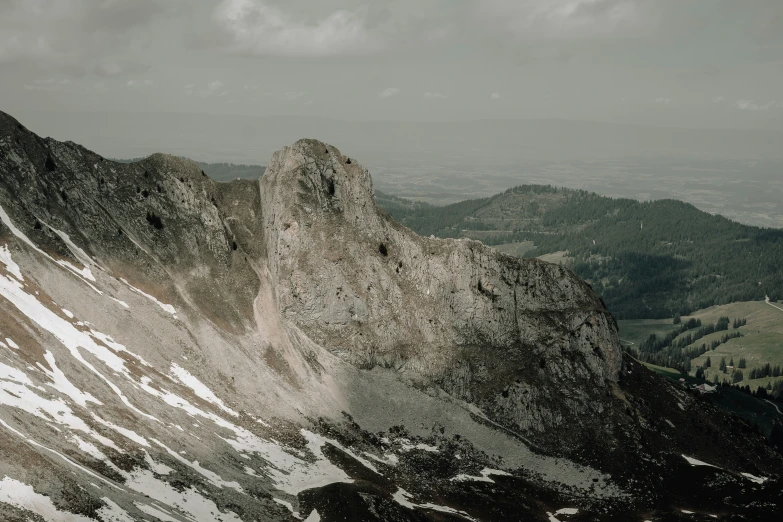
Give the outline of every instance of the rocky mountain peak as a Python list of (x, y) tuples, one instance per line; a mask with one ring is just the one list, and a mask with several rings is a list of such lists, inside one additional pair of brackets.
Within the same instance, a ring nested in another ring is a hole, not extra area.
[(493, 413), (496, 420), (516, 429), (543, 431), (575, 413), (591, 415), (592, 392), (580, 393), (579, 406), (562, 412), (552, 398), (560, 386), (578, 380), (586, 391), (599, 389), (617, 378), (621, 357), (615, 322), (589, 287), (564, 268), (535, 260), (522, 260), (503, 255), (474, 241), (421, 238), (390, 219), (376, 208), (369, 171), (330, 146), (314, 140), (302, 140), (274, 154), (261, 183), (267, 257), (281, 314), (325, 347), (356, 366), (393, 368), (411, 382), (424, 388), (438, 386), (464, 401), (475, 402)]
[(132, 164), (114, 163), (74, 143), (40, 138), (0, 112), (0, 520), (63, 520), (290, 521), (583, 520), (676, 519), (686, 508), (707, 515), (718, 502), (726, 513), (770, 518), (781, 499), (781, 458), (746, 426), (653, 374), (621, 352), (616, 324), (590, 287), (559, 265), (504, 255), (475, 241), (419, 237), (377, 209), (368, 171), (333, 147), (314, 140), (301, 140), (274, 154), (261, 181), (214, 182), (192, 162), (159, 153)]

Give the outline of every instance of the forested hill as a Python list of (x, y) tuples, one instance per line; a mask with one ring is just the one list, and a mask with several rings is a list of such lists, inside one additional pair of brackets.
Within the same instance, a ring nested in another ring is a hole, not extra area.
[[(196, 162), (214, 181), (229, 181), (237, 179), (248, 179), (257, 180), (264, 174), (266, 166), (226, 163), (216, 163)], [(135, 163), (145, 158), (133, 158), (131, 159), (116, 159), (112, 160), (122, 163)]]
[(566, 261), (575, 272), (592, 284), (618, 319), (671, 317), (676, 313), (683, 315), (713, 305), (746, 300), (783, 299), (783, 230), (752, 227), (701, 211), (689, 204), (674, 200), (642, 201), (604, 197), (590, 192), (536, 185), (515, 187), (495, 196), (438, 207), (377, 193), (377, 201), (391, 216), (420, 234), (444, 237), (470, 237), (504, 249), (511, 246), (530, 257), (567, 250)]

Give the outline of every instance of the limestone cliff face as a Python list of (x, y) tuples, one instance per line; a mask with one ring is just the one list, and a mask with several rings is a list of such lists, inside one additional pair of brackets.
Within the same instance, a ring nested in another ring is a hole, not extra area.
[(358, 367), (389, 366), (419, 387), (439, 386), (460, 399), (477, 404), (497, 422), (516, 429), (540, 431), (581, 415), (601, 413), (606, 383), (616, 379), (622, 357), (615, 323), (587, 284), (562, 267), (532, 259), (518, 260), (470, 240), (445, 240), (420, 237), (386, 217), (376, 206), (369, 172), (331, 146), (312, 140), (302, 140), (274, 154), (261, 183), (266, 249), (280, 313), (329, 350)]

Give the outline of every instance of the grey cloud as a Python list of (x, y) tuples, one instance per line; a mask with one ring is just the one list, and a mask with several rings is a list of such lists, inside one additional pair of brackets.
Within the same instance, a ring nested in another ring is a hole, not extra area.
[(564, 39), (568, 40), (584, 38), (613, 36), (619, 34), (628, 34), (651, 22), (652, 18), (646, 11), (647, 3), (643, 0), (485, 0), (477, 4), (476, 8), (481, 20), (499, 27), (508, 34), (523, 40), (550, 39)]
[(116, 60), (114, 61), (105, 61), (97, 64), (93, 67), (92, 72), (99, 76), (110, 78), (114, 77), (148, 73), (152, 70), (151, 65), (143, 63), (125, 60)]
[(172, 6), (172, 1), (158, 0), (4, 0), (0, 5), (0, 63), (60, 70), (75, 74), (93, 72), (107, 76), (121, 74), (124, 70), (135, 68), (127, 64), (122, 65), (105, 58), (115, 52), (122, 52), (137, 29), (143, 28), (162, 12)]
[(218, 80), (214, 80), (202, 87), (200, 87), (192, 83), (184, 86), (184, 93), (188, 96), (195, 96), (200, 98), (223, 97), (227, 95), (228, 91), (224, 89), (224, 84)]
[(379, 5), (355, 0), (314, 2), (302, 0), (281, 1), (261, 0), (221, 0), (211, 14), (216, 30), (208, 30), (198, 35), (191, 35), (191, 44), (201, 48), (218, 48), (234, 54), (257, 56), (317, 57), (362, 56), (391, 52), (397, 49), (410, 49), (439, 43), (449, 39), (466, 20), (461, 2), (456, 4), (437, 0), (401, 0), (383, 5)]
[(292, 57), (367, 54), (380, 50), (385, 47), (384, 43), (366, 28), (366, 22), (362, 12), (339, 9), (312, 23), (297, 19), (281, 8), (261, 0), (222, 0), (216, 8), (213, 15), (217, 24), (231, 38), (231, 44), (227, 50), (242, 54), (288, 56)]
[(380, 97), (390, 97), (395, 95), (399, 93), (400, 89), (395, 87), (391, 87), (386, 89), (379, 94)]
[(765, 111), (773, 109), (783, 108), (783, 102), (775, 101), (770, 101), (766, 103), (761, 104), (756, 102), (752, 100), (741, 99), (737, 101), (737, 108), (741, 110), (752, 111)]
[(35, 80), (32, 83), (23, 85), (25, 89), (31, 91), (63, 92), (67, 92), (72, 82), (71, 80), (66, 78), (58, 80), (53, 78), (47, 78), (49, 79)]
[(150, 87), (153, 85), (153, 81), (148, 79), (144, 80), (139, 80), (131, 79), (126, 83), (126, 87), (131, 88)]

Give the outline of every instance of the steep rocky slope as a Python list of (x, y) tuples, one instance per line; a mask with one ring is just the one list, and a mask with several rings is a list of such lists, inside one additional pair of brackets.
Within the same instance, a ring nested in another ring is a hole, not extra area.
[(691, 519), (715, 515), (723, 519), (767, 519), (779, 510), (782, 460), (745, 426), (656, 377), (620, 353), (615, 323), (588, 286), (560, 266), (508, 257), (476, 242), (422, 239), (377, 210), (369, 172), (334, 148), (314, 140), (302, 140), (274, 154), (261, 182), (214, 183), (191, 162), (157, 154), (131, 165), (111, 162), (77, 145), (38, 137), (0, 112), (0, 519), (6, 520), (568, 520)]

